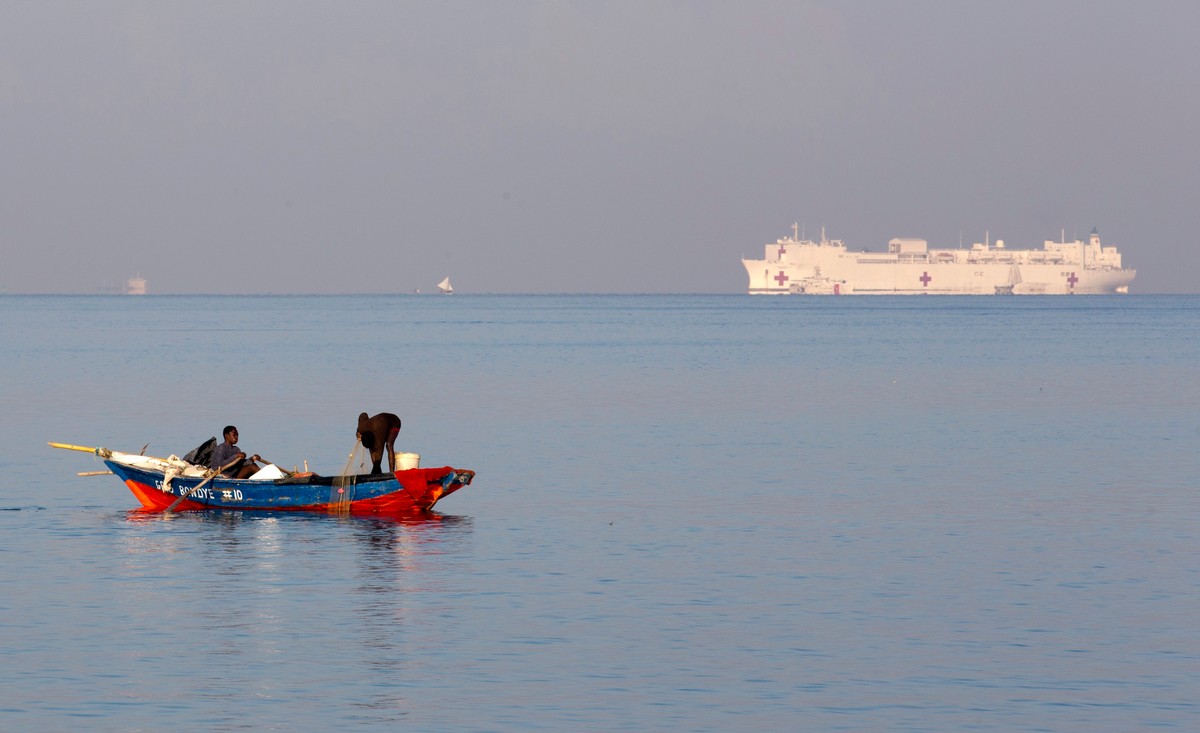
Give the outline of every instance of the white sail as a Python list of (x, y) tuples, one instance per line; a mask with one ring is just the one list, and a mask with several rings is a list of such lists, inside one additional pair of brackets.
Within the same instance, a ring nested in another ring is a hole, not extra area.
[(448, 294), (454, 292), (449, 277), (447, 276), (444, 280), (440, 282), (437, 286), (442, 293)]

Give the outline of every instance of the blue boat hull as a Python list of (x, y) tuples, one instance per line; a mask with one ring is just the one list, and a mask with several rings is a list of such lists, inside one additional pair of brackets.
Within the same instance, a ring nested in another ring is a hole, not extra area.
[(232, 479), (217, 477), (207, 481), (201, 477), (175, 476), (169, 480), (163, 472), (124, 464), (113, 460), (105, 460), (105, 464), (123, 481), (147, 511), (218, 509), (263, 510), (343, 511), (353, 513), (398, 513), (429, 510), (442, 498), (471, 483), (475, 472), (450, 467), (409, 469), (387, 474), (329, 477), (311, 475), (272, 480)]

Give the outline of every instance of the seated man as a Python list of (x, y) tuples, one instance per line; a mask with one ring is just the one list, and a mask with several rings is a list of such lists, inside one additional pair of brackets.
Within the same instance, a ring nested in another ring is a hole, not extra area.
[(255, 462), (262, 459), (256, 454), (249, 459), (236, 444), (238, 436), (238, 429), (231, 425), (223, 429), (224, 442), (216, 446), (213, 452), (210, 467), (214, 469), (224, 469), (221, 475), (227, 478), (245, 479), (261, 469)]

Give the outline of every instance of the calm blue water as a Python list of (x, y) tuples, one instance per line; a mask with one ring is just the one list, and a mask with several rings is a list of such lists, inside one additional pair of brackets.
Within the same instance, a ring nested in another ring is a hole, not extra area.
[[(29, 731), (650, 730), (1123, 731), (1200, 729), (1200, 416), (1200, 298), (1164, 296), (1049, 298), (753, 298), (742, 296), (458, 296), (448, 297), (0, 297), (0, 472), (0, 729)], [(145, 518), (114, 476), (76, 477), (103, 466), (87, 454), (49, 449), (47, 440), (180, 455), (234, 422), (244, 447), (277, 462), (336, 474), (352, 449), (358, 412), (399, 412), (406, 422), (398, 448), (422, 454), (422, 464), (475, 469), (477, 483), (441, 503), (439, 517), (416, 521), (214, 513)]]

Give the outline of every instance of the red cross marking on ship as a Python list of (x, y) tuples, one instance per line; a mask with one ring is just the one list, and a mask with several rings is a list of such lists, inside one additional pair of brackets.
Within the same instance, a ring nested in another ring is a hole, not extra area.
[(781, 270), (778, 275), (773, 278), (778, 282), (781, 287), (784, 283), (789, 279), (787, 275)]
[(919, 279), (923, 282), (923, 287), (927, 287), (932, 278), (926, 270)]
[(786, 254), (786, 250), (785, 246), (781, 245), (778, 251), (778, 257), (782, 257)]
[(1078, 278), (1074, 272), (1071, 272), (1067, 279), (1070, 288), (1073, 289), (1075, 285), (1078, 281)]

